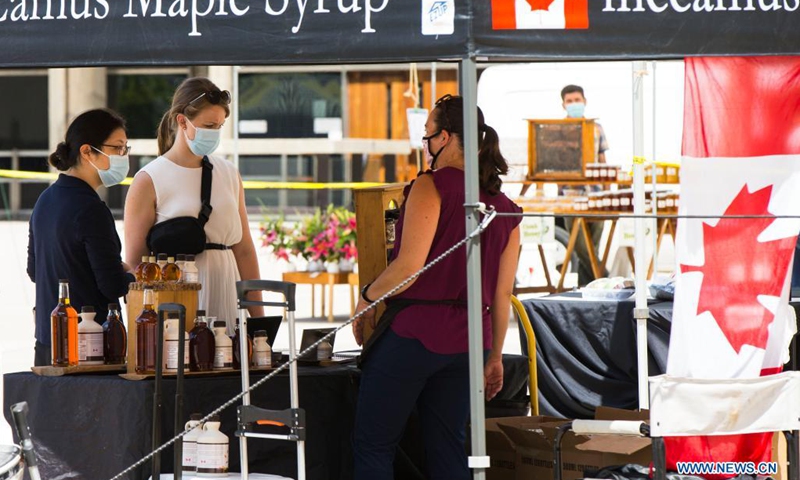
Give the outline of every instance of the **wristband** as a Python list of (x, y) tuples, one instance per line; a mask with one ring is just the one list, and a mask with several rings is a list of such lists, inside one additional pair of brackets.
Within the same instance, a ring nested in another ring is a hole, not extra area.
[(367, 292), (371, 285), (371, 283), (369, 283), (362, 288), (360, 294), (362, 299), (366, 302), (370, 304), (374, 303), (374, 301), (368, 298), (367, 293)]

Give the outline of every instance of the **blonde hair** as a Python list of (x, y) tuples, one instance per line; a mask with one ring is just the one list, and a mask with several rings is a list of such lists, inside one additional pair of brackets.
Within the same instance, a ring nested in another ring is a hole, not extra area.
[[(159, 155), (162, 155), (173, 146), (177, 129), (177, 115), (182, 114), (191, 119), (195, 118), (204, 108), (214, 105), (206, 97), (198, 98), (205, 93), (212, 92), (220, 92), (219, 88), (209, 79), (201, 77), (193, 77), (182, 82), (175, 91), (170, 109), (164, 113), (158, 129), (158, 147)], [(225, 111), (226, 119), (230, 114), (230, 105), (223, 103), (218, 103)]]

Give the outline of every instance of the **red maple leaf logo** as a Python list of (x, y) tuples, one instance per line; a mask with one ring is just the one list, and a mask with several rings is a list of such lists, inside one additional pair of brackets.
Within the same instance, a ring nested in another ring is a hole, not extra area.
[(539, 10), (548, 11), (554, 0), (526, 0), (531, 7), (531, 11), (535, 11)]
[[(697, 314), (710, 312), (733, 348), (738, 354), (745, 343), (765, 350), (768, 338), (768, 327), (774, 318), (774, 314), (762, 306), (756, 298), (760, 295), (779, 296), (783, 287), (786, 273), (794, 251), (797, 236), (761, 243), (756, 239), (774, 220), (770, 218), (744, 219), (722, 218), (715, 227), (704, 223), (703, 228), (705, 264), (701, 266), (681, 265), (681, 273), (701, 272), (703, 276), (698, 305)], [(774, 217), (767, 209), (771, 195), (772, 185), (750, 194), (745, 186), (725, 211), (725, 215), (762, 215)]]

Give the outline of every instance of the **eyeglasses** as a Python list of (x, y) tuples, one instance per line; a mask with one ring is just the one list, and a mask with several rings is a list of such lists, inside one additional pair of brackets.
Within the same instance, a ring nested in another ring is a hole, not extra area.
[(231, 102), (231, 95), (229, 91), (225, 90), (217, 90), (215, 91), (208, 91), (201, 94), (189, 103), (189, 105), (193, 105), (196, 102), (205, 97), (208, 102), (213, 105), (229, 105)]
[(111, 148), (117, 149), (118, 154), (121, 156), (127, 155), (131, 152), (131, 148), (132, 149), (130, 145), (126, 145), (122, 146), (117, 145), (101, 144), (102, 147)]

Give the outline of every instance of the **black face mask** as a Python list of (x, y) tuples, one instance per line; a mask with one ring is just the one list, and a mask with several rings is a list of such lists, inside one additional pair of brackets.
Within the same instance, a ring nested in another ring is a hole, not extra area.
[(426, 144), (426, 149), (431, 156), (430, 168), (435, 170), (435, 165), (438, 157), (446, 146), (447, 145), (443, 145), (436, 153), (431, 152), (429, 148), (430, 140), (441, 134), (443, 130), (440, 129), (432, 135), (423, 137), (422, 139)]

